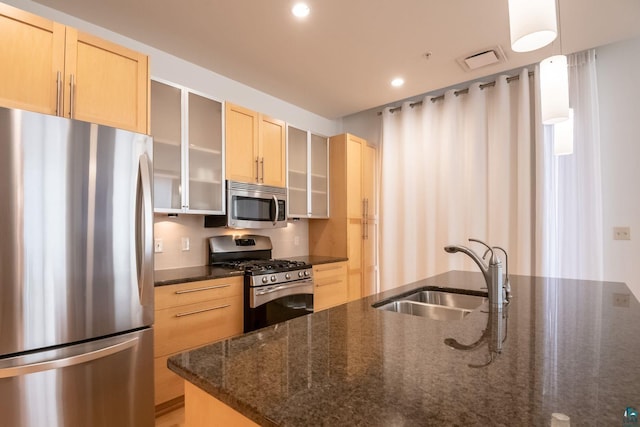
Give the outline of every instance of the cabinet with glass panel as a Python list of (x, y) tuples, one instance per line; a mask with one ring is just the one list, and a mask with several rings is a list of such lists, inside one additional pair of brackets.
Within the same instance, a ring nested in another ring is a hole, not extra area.
[(151, 88), (151, 133), (154, 138), (154, 212), (166, 213), (222, 214), (224, 210), (223, 130), (222, 103), (182, 87), (152, 79)]
[(328, 138), (290, 126), (287, 129), (288, 171), (288, 216), (296, 218), (300, 217), (311, 218), (329, 218), (328, 167)]

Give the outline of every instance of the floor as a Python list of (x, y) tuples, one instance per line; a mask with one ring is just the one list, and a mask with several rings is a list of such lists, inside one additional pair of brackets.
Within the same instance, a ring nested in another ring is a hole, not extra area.
[(155, 427), (184, 427), (184, 406), (173, 411), (156, 418)]

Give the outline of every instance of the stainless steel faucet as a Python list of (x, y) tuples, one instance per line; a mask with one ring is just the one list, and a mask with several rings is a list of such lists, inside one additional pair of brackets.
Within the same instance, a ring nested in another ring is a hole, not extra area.
[[(506, 252), (503, 248), (495, 246), (493, 248), (484, 242), (477, 239), (470, 238), (469, 241), (479, 243), (485, 246), (487, 249), (482, 257), (478, 256), (474, 251), (465, 246), (457, 245), (451, 245), (445, 246), (444, 250), (449, 253), (462, 252), (469, 256), (479, 267), (485, 279), (487, 285), (489, 304), (494, 307), (502, 307), (509, 302), (511, 295), (508, 273), (508, 257)], [(506, 274), (503, 275), (503, 266), (502, 262), (495, 252), (499, 249), (504, 255), (506, 267)], [(489, 264), (487, 265), (483, 259), (490, 253)]]

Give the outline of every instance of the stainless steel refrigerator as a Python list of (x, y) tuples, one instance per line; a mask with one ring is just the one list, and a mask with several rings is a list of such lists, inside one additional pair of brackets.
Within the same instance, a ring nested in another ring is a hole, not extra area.
[(153, 271), (152, 236), (153, 224), (152, 201), (152, 139), (148, 136), (89, 123), (0, 107), (0, 427), (154, 426), (153, 351)]

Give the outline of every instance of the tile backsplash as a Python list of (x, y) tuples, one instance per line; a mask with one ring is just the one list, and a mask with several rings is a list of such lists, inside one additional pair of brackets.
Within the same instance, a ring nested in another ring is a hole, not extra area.
[[(243, 230), (222, 228), (204, 228), (204, 216), (183, 214), (173, 218), (165, 214), (154, 214), (154, 239), (162, 240), (163, 252), (154, 254), (154, 266), (156, 270), (205, 265), (208, 261), (208, 246), (207, 238), (215, 235), (256, 234), (266, 235), (271, 238), (273, 246), (273, 258), (281, 258), (308, 255), (309, 251), (308, 236), (308, 220), (290, 221), (286, 228), (253, 230)], [(182, 251), (182, 238), (189, 238), (189, 251)]]

